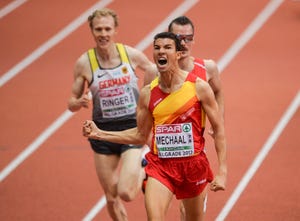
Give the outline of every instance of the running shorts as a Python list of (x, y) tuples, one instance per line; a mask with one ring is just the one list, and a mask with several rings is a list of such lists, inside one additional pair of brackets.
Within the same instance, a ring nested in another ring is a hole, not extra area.
[(156, 179), (164, 185), (172, 192), (173, 192), (177, 199), (182, 199), (195, 197), (199, 195), (204, 189), (208, 182), (212, 182), (213, 178), (213, 174), (211, 169), (207, 158), (203, 150), (201, 153), (195, 156), (190, 157), (176, 158), (171, 158), (165, 159), (160, 158), (155, 154), (149, 152), (146, 156), (148, 163), (145, 169), (148, 176)]

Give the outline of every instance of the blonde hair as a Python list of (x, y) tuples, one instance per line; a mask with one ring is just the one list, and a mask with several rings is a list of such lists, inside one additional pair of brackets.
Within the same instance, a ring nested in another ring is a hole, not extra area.
[(118, 17), (116, 13), (112, 10), (107, 8), (102, 8), (104, 9), (96, 10), (88, 17), (88, 20), (90, 28), (93, 28), (93, 20), (95, 17), (108, 16), (112, 16), (114, 20), (115, 27), (117, 27), (119, 24)]

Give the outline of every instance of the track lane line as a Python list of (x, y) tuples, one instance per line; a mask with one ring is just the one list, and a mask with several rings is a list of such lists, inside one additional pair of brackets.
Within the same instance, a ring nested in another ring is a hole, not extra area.
[(224, 221), (227, 216), (250, 181), (266, 157), (273, 146), (276, 142), (287, 125), (298, 109), (300, 105), (300, 93), (299, 90), (294, 99), (274, 129), (266, 142), (263, 146), (251, 165), (248, 170), (245, 174), (227, 202), (220, 213), (216, 219), (216, 221)]
[(100, 199), (95, 205), (89, 212), (82, 220), (83, 221), (89, 221), (93, 220), (98, 213), (100, 211), (105, 207), (107, 202), (106, 201), (106, 197), (103, 195)]
[(20, 6), (28, 0), (16, 0), (10, 3), (6, 6), (0, 10), (0, 19), (2, 18), (14, 10), (18, 7)]
[(268, 4), (263, 10), (253, 21), (248, 27), (232, 45), (222, 57), (218, 62), (218, 66), (221, 72), (225, 69), (229, 62), (233, 60), (234, 58), (239, 52), (249, 41), (256, 33), (266, 22), (269, 18), (277, 9), (284, 1), (285, 0), (271, 0)]
[(45, 130), (27, 147), (10, 163), (1, 171), (0, 176), (0, 182), (1, 182), (14, 170), (24, 161), (35, 151), (56, 131), (57, 130), (68, 120), (72, 117), (73, 113), (69, 111), (66, 111), (57, 119)]
[(114, 1), (112, 0), (102, 0), (91, 7), (72, 22), (55, 35), (52, 37), (50, 39), (40, 46), (29, 55), (5, 73), (0, 77), (0, 88), (4, 85), (10, 80), (19, 74), (23, 70), (39, 58), (50, 49), (60, 42), (69, 35), (82, 25), (86, 20), (89, 15), (96, 9), (94, 8), (102, 8)]
[[(254, 175), (256, 171), (260, 165), (275, 142), (270, 142), (275, 140), (277, 140), (281, 133), (284, 128), (282, 128), (282, 124), (287, 124), (290, 119), (289, 116), (285, 116), (282, 118), (288, 122), (280, 122), (267, 142), (262, 148), (260, 152), (256, 157), (249, 169), (244, 176), (217, 217), (215, 221), (223, 221), (227, 216), (242, 193)], [(225, 69), (228, 64), (228, 60), (232, 60), (236, 56), (240, 49), (240, 48), (245, 46), (246, 44), (254, 35), (264, 24), (279, 7), (285, 0), (271, 0), (258, 16), (255, 19), (241, 35), (237, 40), (224, 55), (219, 61), (218, 64), (221, 70)], [(299, 107), (299, 92), (294, 101)], [(290, 106), (287, 111), (288, 113), (291, 112), (290, 108), (295, 108), (292, 103), (292, 107)], [(277, 131), (282, 129), (279, 134)], [(277, 127), (281, 127), (278, 130)]]

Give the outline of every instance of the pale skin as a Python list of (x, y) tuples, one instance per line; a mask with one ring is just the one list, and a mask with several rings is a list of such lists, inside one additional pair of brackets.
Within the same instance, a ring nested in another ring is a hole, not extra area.
[[(107, 208), (112, 220), (120, 221), (124, 221), (128, 220), (126, 211), (120, 199), (127, 201), (133, 200), (139, 191), (143, 179), (145, 175), (144, 171), (141, 167), (141, 149), (130, 149), (121, 154), (121, 156), (115, 155), (107, 155), (94, 153), (95, 166), (99, 181), (105, 193), (107, 204)], [(97, 58), (102, 68), (113, 68), (118, 66), (121, 62), (119, 54), (116, 48), (114, 39), (117, 32), (115, 22), (112, 16), (109, 15), (105, 16), (96, 16), (92, 22), (91, 33), (95, 41)], [(82, 108), (89, 108), (91, 104), (91, 100), (88, 95), (89, 90), (88, 87), (92, 80), (92, 73), (87, 53), (83, 53), (75, 63), (74, 74), (74, 79), (72, 87), (72, 92), (68, 103), (68, 107), (70, 111), (74, 112), (78, 111)], [(148, 84), (157, 72), (156, 66), (140, 51), (129, 46), (125, 45), (126, 50), (133, 69), (140, 69), (144, 76), (144, 84)], [(123, 163), (120, 172), (118, 172), (118, 166), (121, 159)]]
[[(196, 81), (196, 92), (198, 100), (200, 101), (214, 130), (214, 141), (219, 165), (218, 172), (214, 179), (210, 185), (210, 189), (214, 191), (225, 190), (227, 172), (226, 159), (226, 148), (225, 133), (222, 118), (212, 90), (208, 83), (198, 78)], [(120, 132), (107, 131), (101, 130), (95, 125), (93, 121), (86, 121), (83, 126), (83, 135), (95, 139), (117, 142), (118, 143), (127, 143), (142, 144), (146, 142), (151, 130), (153, 123), (153, 119), (148, 107), (150, 96), (150, 86), (148, 85), (141, 90), (140, 98), (138, 103), (137, 118), (137, 127)], [(179, 89), (182, 85), (188, 73), (180, 69), (178, 63), (181, 53), (175, 50), (175, 44), (173, 40), (168, 38), (159, 38), (155, 41), (154, 48), (154, 60), (160, 73), (159, 78), (159, 86), (164, 92), (171, 93)], [(165, 220), (165, 216), (169, 207), (173, 194), (169, 189), (152, 177), (149, 177), (145, 194), (145, 201), (148, 219), (149, 221), (160, 220)], [(206, 194), (206, 189), (201, 194), (193, 198), (185, 199), (183, 201), (186, 208), (186, 221), (193, 221), (204, 220), (204, 214), (203, 207)], [(165, 64), (159, 64), (158, 60), (163, 58), (168, 62)]]

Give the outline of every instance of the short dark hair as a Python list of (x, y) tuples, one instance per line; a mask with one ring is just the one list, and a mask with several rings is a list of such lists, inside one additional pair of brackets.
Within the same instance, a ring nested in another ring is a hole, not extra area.
[(168, 31), (171, 32), (172, 32), (172, 26), (173, 24), (184, 25), (190, 24), (192, 28), (194, 34), (194, 25), (193, 23), (188, 17), (184, 16), (180, 16), (171, 21), (168, 27)]
[(154, 37), (154, 41), (160, 38), (168, 38), (174, 40), (176, 48), (176, 51), (184, 51), (185, 49), (181, 44), (180, 40), (177, 37), (174, 33), (168, 32), (163, 32), (156, 34)]

